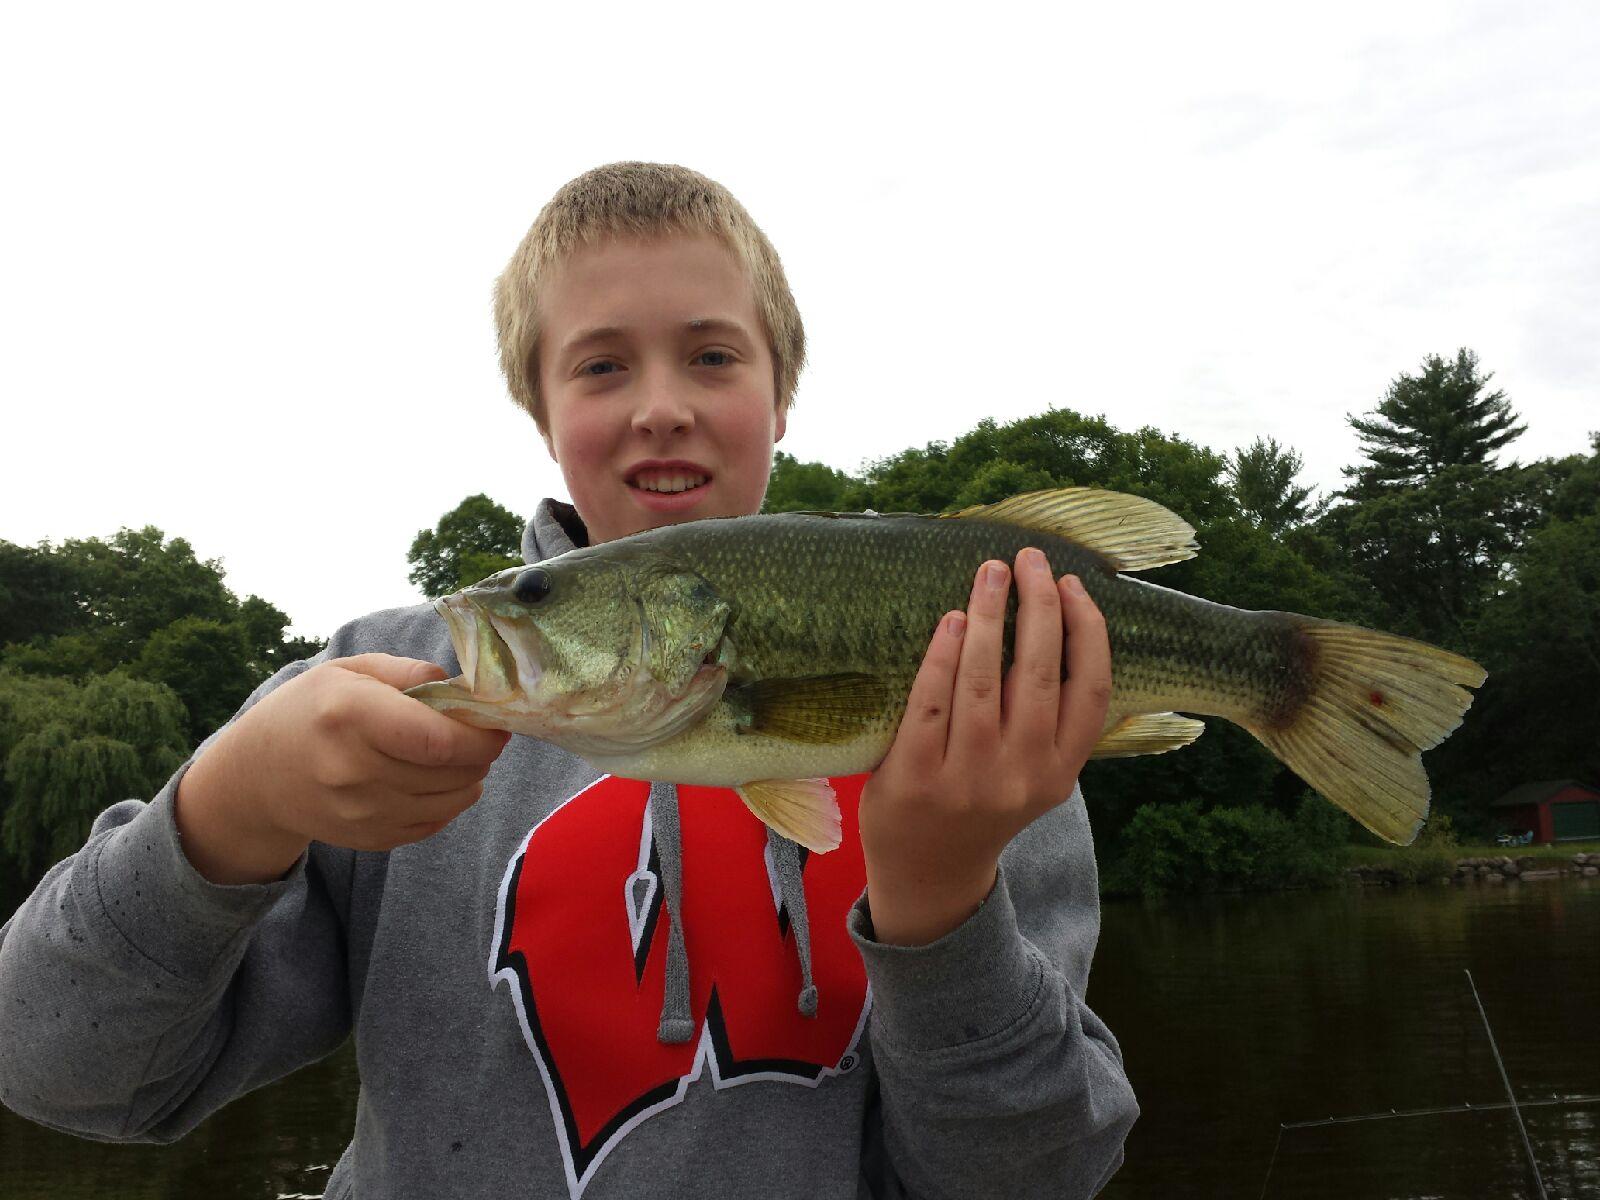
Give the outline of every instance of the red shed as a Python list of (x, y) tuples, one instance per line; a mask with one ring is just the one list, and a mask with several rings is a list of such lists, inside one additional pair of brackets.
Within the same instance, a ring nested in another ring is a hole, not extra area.
[(1568, 779), (1527, 783), (1511, 790), (1492, 803), (1491, 808), (1502, 827), (1511, 832), (1533, 831), (1535, 840), (1542, 843), (1569, 840), (1600, 839), (1600, 790), (1575, 780)]

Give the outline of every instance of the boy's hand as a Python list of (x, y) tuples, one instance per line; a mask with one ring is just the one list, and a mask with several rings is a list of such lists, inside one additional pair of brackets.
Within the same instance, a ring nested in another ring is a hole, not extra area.
[(185, 854), (200, 873), (216, 883), (265, 882), (283, 876), (312, 840), (358, 850), (387, 850), (435, 834), (480, 797), (484, 778), (511, 735), (469, 727), (402, 695), (399, 690), (447, 675), (434, 664), (382, 654), (366, 654), (319, 664), (272, 692), (230, 726), (192, 766), (180, 784), (175, 811)]
[[(941, 621), (918, 672), (896, 740), (862, 793), (860, 822), (873, 927), (879, 941), (905, 945), (927, 944), (954, 929), (974, 913), (993, 887), (1000, 852), (1025, 825), (1066, 800), (1103, 727), (1111, 691), (1110, 653), (1103, 616), (1074, 575), (1055, 582), (1043, 552), (1028, 547), (1016, 558), (1019, 598), (1013, 666), (1001, 685), (1001, 655), (1010, 573), (1003, 562), (991, 561), (978, 570), (967, 613), (952, 612)], [(1061, 680), (1063, 623), (1066, 631), (1067, 680)]]

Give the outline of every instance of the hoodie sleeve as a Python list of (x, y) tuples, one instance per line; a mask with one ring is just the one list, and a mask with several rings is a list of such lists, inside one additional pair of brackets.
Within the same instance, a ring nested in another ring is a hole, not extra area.
[[(52, 1128), (100, 1140), (167, 1142), (181, 1136), (230, 1099), (327, 1055), (341, 1043), (351, 1026), (343, 931), (328, 870), (336, 860), (304, 855), (284, 879), (267, 885), (218, 886), (192, 868), (179, 844), (172, 803), (179, 781), (204, 744), (150, 802), (124, 800), (99, 815), (84, 848), (56, 865), (0, 931), (0, 1101), (21, 1115)], [(241, 711), (312, 665), (313, 660), (287, 666), (253, 694)]]
[(1099, 925), (1098, 885), (1092, 843), (1080, 793), (1070, 800), (1023, 831), (1004, 852), (996, 885), (976, 914), (944, 937), (924, 947), (896, 947), (875, 941), (866, 894), (849, 914), (850, 932), (863, 956), (874, 997), (870, 1022), (871, 1050), (879, 1079), (883, 1153), (873, 1165), (885, 1194), (927, 1198), (986, 1196), (1091, 1198), (1123, 1162), (1123, 1142), (1139, 1112), (1115, 1038), (1083, 1000)]

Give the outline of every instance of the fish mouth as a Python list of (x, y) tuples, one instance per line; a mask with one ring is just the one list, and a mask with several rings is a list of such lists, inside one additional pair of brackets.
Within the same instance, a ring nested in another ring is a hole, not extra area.
[(536, 688), (541, 674), (538, 662), (531, 654), (526, 630), (512, 630), (486, 608), (463, 591), (434, 601), (434, 607), (444, 620), (461, 670), (460, 681), (473, 695), (485, 700), (505, 699), (520, 693), (529, 694)]

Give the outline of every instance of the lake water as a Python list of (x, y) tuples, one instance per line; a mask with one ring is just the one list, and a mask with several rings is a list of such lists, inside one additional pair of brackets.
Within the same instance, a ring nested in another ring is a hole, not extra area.
[[(1111, 1200), (1181, 1197), (1258, 1197), (1306, 1200), (1534, 1196), (1513, 1119), (1507, 1111), (1463, 1113), (1288, 1130), (1276, 1147), (1281, 1122), (1504, 1101), (1503, 1088), (1462, 969), (1471, 969), (1519, 1100), (1600, 1094), (1600, 880), (1565, 880), (1522, 884), (1353, 889), (1142, 904), (1109, 902), (1088, 999), (1119, 1036), (1144, 1112), (1127, 1146), (1127, 1163), (1102, 1195)], [(357, 1084), (349, 1048), (328, 1061), (233, 1104), (174, 1147), (105, 1146), (48, 1133), (0, 1109), (0, 1200), (283, 1198), (318, 1196), (350, 1133)], [(1600, 1103), (1526, 1109), (1524, 1119), (1551, 1197), (1600, 1197)]]

